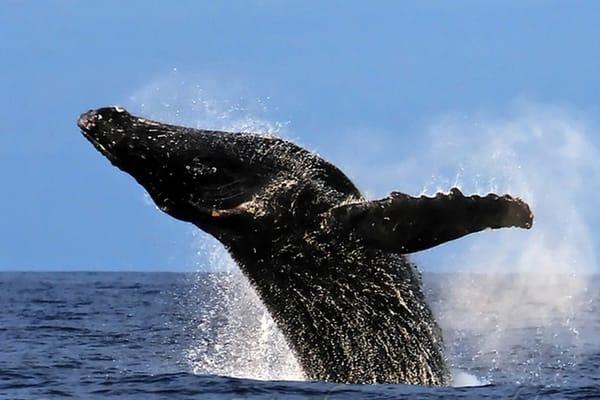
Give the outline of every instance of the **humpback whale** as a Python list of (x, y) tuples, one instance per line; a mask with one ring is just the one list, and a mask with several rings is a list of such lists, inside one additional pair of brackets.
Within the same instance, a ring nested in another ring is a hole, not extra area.
[(277, 137), (250, 133), (233, 133), (176, 126), (134, 116), (121, 107), (106, 107), (84, 113), (77, 119), (81, 132), (112, 164), (133, 177), (149, 194), (160, 210), (177, 219), (191, 223), (218, 239), (226, 248), (249, 280), (284, 335), (308, 379), (342, 383), (394, 383), (440, 385), (449, 383), (449, 374), (444, 356), (441, 332), (425, 299), (418, 270), (406, 255), (479, 231), (507, 227), (531, 228), (533, 216), (527, 203), (508, 195), (465, 196), (457, 188), (431, 197), (415, 197), (395, 191), (384, 199), (367, 201), (349, 178), (334, 165), (295, 144)]

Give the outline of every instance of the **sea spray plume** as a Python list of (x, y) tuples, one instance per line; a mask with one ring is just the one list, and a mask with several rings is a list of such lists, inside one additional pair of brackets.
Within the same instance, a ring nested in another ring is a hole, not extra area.
[[(480, 171), (487, 177), (494, 176), (497, 185), (525, 195), (535, 204), (540, 223), (536, 227), (536, 234), (525, 248), (518, 245), (517, 239), (501, 236), (492, 248), (485, 240), (474, 244), (486, 253), (485, 268), (491, 273), (500, 273), (507, 262), (505, 254), (513, 254), (509, 264), (513, 273), (510, 285), (502, 284), (503, 279), (490, 279), (483, 285), (471, 286), (468, 281), (459, 283), (452, 290), (455, 305), (471, 303), (474, 315), (487, 315), (477, 323), (470, 326), (479, 331), (486, 330), (488, 334), (480, 338), (479, 351), (482, 359), (489, 359), (491, 369), (514, 364), (515, 378), (521, 381), (563, 383), (561, 376), (548, 376), (558, 365), (539, 365), (540, 355), (557, 348), (543, 346), (561, 345), (563, 349), (570, 345), (569, 353), (556, 353), (555, 360), (561, 369), (578, 361), (576, 347), (581, 340), (578, 318), (583, 296), (589, 285), (589, 273), (597, 269), (595, 247), (592, 242), (594, 221), (599, 219), (593, 195), (600, 179), (600, 154), (591, 139), (593, 134), (588, 123), (557, 107), (524, 105), (518, 113), (508, 120), (486, 121), (480, 126), (482, 135), (479, 140), (492, 139), (493, 147), (480, 153), (480, 157), (491, 156)], [(533, 326), (545, 327), (533, 352), (519, 351), (510, 333), (516, 329), (532, 329)], [(461, 261), (477, 270), (483, 265), (483, 260), (472, 252), (467, 252)], [(474, 159), (466, 161), (470, 166), (480, 160)], [(455, 129), (448, 129), (445, 134), (454, 135)]]
[(253, 134), (236, 134), (179, 127), (139, 118), (118, 107), (107, 107), (83, 114), (77, 122), (84, 136), (116, 166), (133, 176), (147, 191), (161, 210), (178, 219), (192, 223), (217, 238), (226, 247), (255, 288), (290, 344), (308, 378), (333, 382), (443, 384), (449, 380), (443, 356), (441, 334), (425, 301), (416, 269), (402, 254), (422, 250), (485, 228), (531, 227), (532, 215), (526, 203), (507, 195), (465, 196), (457, 189), (431, 197), (413, 197), (399, 193), (378, 201), (366, 202), (351, 181), (337, 168), (302, 148), (278, 138)]
[[(211, 374), (243, 378), (267, 380), (303, 380), (303, 373), (274, 321), (247, 280), (243, 276), (233, 261), (220, 244), (205, 238), (197, 238), (204, 261), (203, 271), (193, 274), (189, 293), (182, 301), (182, 309), (189, 319), (189, 333), (193, 340), (184, 357), (195, 374)], [(202, 231), (194, 230), (200, 235), (205, 235)]]
[[(600, 152), (597, 146), (598, 130), (592, 118), (558, 106), (520, 102), (503, 116), (481, 114), (445, 116), (431, 125), (419, 146), (413, 149), (415, 155), (397, 165), (379, 164), (378, 169), (387, 173), (380, 182), (370, 180), (373, 191), (381, 191), (389, 181), (403, 181), (411, 190), (430, 193), (438, 187), (457, 183), (464, 191), (483, 193), (494, 191), (515, 193), (528, 199), (536, 211), (535, 235), (525, 235), (521, 232), (499, 232), (495, 235), (478, 235), (469, 241), (455, 242), (419, 258), (425, 269), (468, 273), (447, 280), (442, 300), (433, 307), (444, 332), (450, 360), (457, 367), (478, 365), (489, 380), (496, 381), (494, 370), (512, 371), (515, 381), (539, 384), (562, 383), (562, 376), (557, 374), (567, 365), (577, 362), (580, 344), (598, 341), (584, 336), (588, 330), (579, 316), (586, 292), (591, 291), (589, 274), (597, 271), (596, 240), (600, 212), (597, 207), (600, 181)], [(514, 333), (531, 331), (531, 346), (521, 342), (522, 335)], [(349, 163), (359, 173), (362, 165)], [(556, 361), (555, 365), (545, 364), (548, 359)], [(470, 352), (460, 347), (467, 342)], [(549, 352), (557, 352), (554, 358), (548, 357)]]
[[(196, 373), (212, 374), (254, 379), (279, 380), (304, 380), (303, 374), (283, 335), (247, 279), (241, 272), (225, 248), (213, 237), (198, 229), (190, 228), (193, 255), (188, 262), (199, 271), (190, 278), (191, 288), (187, 299), (196, 304), (184, 307), (190, 322), (189, 331), (193, 338), (185, 354), (185, 360)], [(183, 125), (236, 132), (260, 132), (286, 138), (285, 123), (270, 120), (264, 116), (270, 109), (268, 100), (249, 96), (242, 89), (230, 84), (225, 87), (213, 80), (199, 77), (190, 80), (175, 71), (169, 75), (153, 80), (139, 89), (128, 100), (154, 120), (166, 120)], [(209, 299), (205, 295), (207, 281), (210, 287), (218, 287), (222, 290), (211, 290)], [(145, 203), (155, 206), (149, 195), (145, 194)], [(216, 316), (218, 323), (210, 323), (216, 321), (209, 316)], [(203, 303), (203, 307), (197, 307), (198, 301)]]
[(246, 95), (243, 90), (231, 85), (224, 87), (221, 82), (217, 83), (209, 79), (194, 79), (190, 80), (180, 77), (176, 71), (173, 75), (163, 77), (152, 81), (138, 90), (128, 100), (145, 115), (156, 120), (169, 121), (175, 124), (194, 127), (236, 132), (260, 132), (266, 134), (276, 134), (281, 138), (288, 123), (270, 120), (264, 116), (268, 110), (268, 98), (262, 99)]

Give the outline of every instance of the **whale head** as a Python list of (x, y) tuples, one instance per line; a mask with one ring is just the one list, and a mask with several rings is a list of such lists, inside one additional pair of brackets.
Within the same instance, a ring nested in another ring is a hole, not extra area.
[(259, 235), (280, 234), (284, 231), (302, 232), (316, 227), (319, 223), (319, 215), (350, 196), (358, 198), (360, 194), (349, 179), (333, 165), (291, 143), (273, 136), (194, 129), (165, 124), (132, 115), (122, 107), (108, 107), (84, 112), (77, 121), (83, 134), (112, 164), (132, 176), (146, 189), (158, 208), (177, 219), (189, 222), (210, 233), (226, 244), (237, 239), (251, 240), (252, 232)]

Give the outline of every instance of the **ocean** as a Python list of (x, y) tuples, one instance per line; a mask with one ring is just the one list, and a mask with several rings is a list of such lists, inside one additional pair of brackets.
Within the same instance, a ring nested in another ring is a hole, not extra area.
[(430, 304), (444, 331), (448, 360), (455, 379), (454, 386), (442, 388), (401, 385), (347, 385), (304, 381), (300, 369), (270, 317), (239, 273), (33, 272), (2, 272), (0, 279), (0, 399), (108, 398), (147, 399), (347, 399), (448, 398), (471, 399), (600, 399), (600, 279), (595, 276), (559, 276), (551, 280), (536, 275), (426, 274), (423, 278)]

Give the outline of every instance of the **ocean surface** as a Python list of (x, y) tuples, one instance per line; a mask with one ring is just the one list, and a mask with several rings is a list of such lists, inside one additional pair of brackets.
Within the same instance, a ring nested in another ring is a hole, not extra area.
[(245, 280), (237, 273), (30, 273), (0, 272), (0, 399), (103, 398), (151, 399), (266, 399), (281, 398), (304, 399), (386, 399), (405, 398), (516, 399), (520, 398), (581, 399), (600, 398), (600, 280), (596, 277), (524, 275), (426, 274), (423, 278), (430, 303), (444, 331), (448, 358), (454, 374), (454, 387), (436, 388), (401, 385), (343, 385), (304, 381), (298, 366), (280, 334)]

